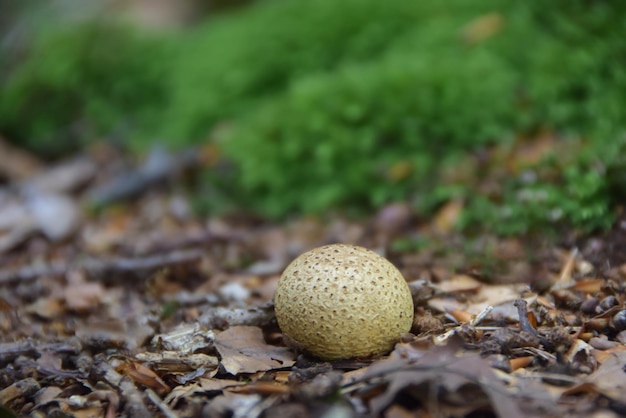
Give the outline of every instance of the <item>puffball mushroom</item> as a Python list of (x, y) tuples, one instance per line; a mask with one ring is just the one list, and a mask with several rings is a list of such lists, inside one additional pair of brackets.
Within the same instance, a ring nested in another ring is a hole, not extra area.
[(397, 268), (383, 257), (363, 247), (340, 244), (333, 244), (314, 249), (299, 256), (285, 269), (278, 283), (274, 298), (276, 318), (283, 333), (299, 347), (313, 355), (326, 360), (335, 360), (383, 354), (389, 351), (405, 332), (409, 332), (413, 321), (414, 308), (411, 293), (405, 280)]

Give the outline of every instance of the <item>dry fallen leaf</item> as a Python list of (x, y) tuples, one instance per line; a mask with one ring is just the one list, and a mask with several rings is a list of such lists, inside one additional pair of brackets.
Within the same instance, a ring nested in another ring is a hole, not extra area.
[[(95, 406), (92, 406), (74, 411), (72, 411), (72, 415), (76, 418), (97, 418), (104, 417), (104, 411), (102, 407)], [(110, 415), (105, 416), (108, 418)]]
[[(445, 403), (463, 402), (469, 411), (478, 410), (490, 405), (498, 416), (512, 418), (524, 416), (512, 392), (508, 391), (503, 381), (496, 376), (488, 360), (484, 359), (478, 354), (459, 355), (462, 345), (461, 339), (455, 336), (444, 346), (424, 348), (419, 346), (399, 345), (390, 359), (374, 363), (363, 376), (364, 381), (370, 379), (387, 382), (384, 392), (370, 400), (371, 414), (378, 417), (396, 398), (402, 392), (411, 388), (415, 389), (420, 388), (425, 391), (410, 390), (408, 395), (416, 398), (429, 409), (440, 408)], [(479, 391), (468, 389), (474, 385)], [(471, 396), (466, 397), (468, 390)]]
[(66, 307), (72, 310), (83, 313), (93, 310), (99, 306), (106, 293), (104, 287), (98, 282), (87, 282), (84, 273), (79, 271), (74, 270), (67, 273), (68, 285), (64, 290), (64, 298)]
[[(476, 290), (472, 288), (473, 278), (465, 276), (455, 276), (461, 280), (453, 280), (451, 284), (447, 285), (442, 284), (444, 289), (451, 289), (450, 295), (445, 297), (435, 297), (428, 300), (427, 305), (432, 309), (442, 312), (449, 312), (453, 310), (462, 310), (477, 315), (489, 306), (495, 307), (491, 315), (493, 318), (500, 317), (513, 318), (517, 318), (517, 310), (511, 305), (518, 297), (527, 290), (527, 286), (521, 284), (517, 285), (512, 284), (502, 285), (489, 285), (476, 282), (480, 287)], [(528, 303), (532, 303), (535, 297), (534, 294), (524, 298)], [(451, 297), (461, 293), (464, 296), (458, 300)]]
[(31, 314), (34, 314), (46, 319), (52, 319), (60, 317), (65, 311), (65, 307), (61, 300), (55, 297), (41, 297), (31, 304), (25, 307), (24, 311)]
[(169, 392), (170, 390), (169, 386), (155, 373), (152, 370), (138, 362), (128, 362), (130, 363), (125, 363), (119, 368), (119, 372), (132, 378), (136, 382), (144, 385), (153, 389), (158, 393), (162, 395)]
[(445, 293), (473, 292), (477, 292), (483, 285), (482, 283), (470, 276), (463, 274), (458, 274), (445, 281), (437, 285), (439, 290)]
[(220, 391), (226, 388), (231, 387), (244, 385), (247, 383), (239, 381), (228, 379), (206, 378), (201, 378), (198, 383), (201, 390), (209, 392), (214, 391)]
[(599, 368), (580, 383), (569, 389), (562, 394), (566, 396), (574, 395), (583, 392), (596, 391), (614, 401), (624, 405), (624, 394), (626, 391), (626, 372), (624, 368), (626, 363), (626, 351), (614, 351), (612, 355), (603, 362)]
[(584, 293), (593, 294), (601, 291), (602, 287), (606, 286), (606, 280), (601, 278), (594, 278), (596, 279), (591, 279), (579, 281), (572, 285), (570, 289), (580, 292)]
[(284, 347), (273, 346), (265, 343), (261, 329), (257, 327), (249, 326), (234, 326), (218, 334), (215, 339), (215, 346), (222, 358), (222, 365), (227, 372), (233, 375), (237, 375), (240, 373), (252, 373), (279, 368), (292, 366), (295, 362), (295, 357), (294, 353)]
[(277, 382), (267, 381), (258, 381), (246, 385), (229, 387), (227, 391), (234, 393), (254, 394), (269, 395), (281, 395), (285, 394), (289, 392), (289, 388), (287, 385), (281, 384)]

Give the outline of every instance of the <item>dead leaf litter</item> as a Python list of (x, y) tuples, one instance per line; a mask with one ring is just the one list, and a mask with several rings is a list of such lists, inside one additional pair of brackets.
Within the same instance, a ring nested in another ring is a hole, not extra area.
[[(134, 165), (112, 150), (96, 155), (94, 151), (52, 167), (12, 149), (25, 166), (0, 163), (0, 172), (6, 180), (0, 187), (0, 416), (144, 417), (403, 416), (464, 417), (580, 416), (613, 417), (625, 415), (626, 364), (625, 221), (618, 222), (608, 234), (549, 245), (531, 238), (462, 237), (451, 227), (463, 209), (462, 201), (449, 201), (431, 224), (424, 224), (405, 202), (394, 203), (370, 219), (355, 221), (338, 216), (306, 217), (275, 224), (245, 215), (203, 217), (194, 215), (188, 197), (162, 180), (184, 181), (184, 173), (203, 163), (188, 153), (165, 155), (156, 149), (145, 162)], [(400, 269), (408, 283), (416, 310), (412, 328), (387, 356), (324, 362), (288, 348), (275, 320), (272, 299), (281, 271), (301, 252), (328, 243), (357, 244), (377, 251)], [(121, 159), (130, 186), (114, 175)]]

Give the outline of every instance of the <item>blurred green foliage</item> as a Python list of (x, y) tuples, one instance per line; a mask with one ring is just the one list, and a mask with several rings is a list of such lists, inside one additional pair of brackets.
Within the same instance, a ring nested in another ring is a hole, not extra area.
[[(451, 198), (464, 198), (463, 228), (487, 228), (506, 234), (554, 228), (558, 224), (573, 225), (585, 231), (610, 225), (616, 206), (623, 203), (625, 185), (624, 167), (626, 104), (626, 42), (625, 3), (599, 0), (505, 2), (490, 0), (434, 2), (305, 0), (297, 2), (278, 0), (262, 2), (160, 41), (129, 30), (98, 25), (85, 25), (42, 37), (29, 57), (5, 83), (0, 105), (0, 129), (43, 152), (59, 152), (65, 149), (59, 139), (88, 139), (102, 133), (119, 132), (137, 148), (155, 139), (165, 139), (174, 147), (213, 141), (231, 168), (208, 170), (204, 197), (208, 207), (243, 207), (278, 218), (294, 212), (320, 212), (333, 208), (365, 211), (395, 200), (410, 199), (424, 216)], [(521, 170), (498, 174), (507, 161), (480, 158), (494, 149), (506, 149), (548, 130), (559, 137), (553, 152)], [(491, 176), (499, 187), (486, 193), (484, 184)]]
[(190, 32), (181, 43), (181, 50), (172, 85), (171, 119), (167, 130), (173, 138), (204, 138), (209, 128), (216, 122), (241, 115), (263, 105), (262, 101), (286, 90), (293, 81), (320, 72), (331, 72), (343, 63), (370, 62), (407, 32), (417, 21), (419, 8), (401, 1), (382, 2), (354, 0), (347, 0), (340, 3), (327, 0), (302, 2), (268, 1), (222, 19), (215, 20)]
[(96, 22), (88, 22), (44, 31), (33, 43), (28, 59), (16, 69), (2, 87), (3, 93), (0, 99), (0, 129), (10, 137), (19, 139), (25, 146), (45, 155), (55, 157), (71, 151), (93, 140), (100, 134), (123, 133), (151, 129), (160, 116), (166, 92), (162, 79), (169, 65), (164, 44), (141, 34), (130, 27)]
[[(435, 65), (427, 55), (408, 60), (393, 54), (372, 64), (344, 67), (336, 73), (304, 78), (293, 84), (287, 93), (246, 117), (223, 147), (239, 164), (241, 185), (253, 199), (264, 196), (259, 203), (264, 211), (276, 216), (294, 210), (317, 211), (330, 207), (358, 204), (364, 208), (379, 206), (386, 202), (404, 198), (414, 192), (432, 189), (438, 186), (436, 174), (442, 164), (454, 163), (459, 154), (471, 150), (496, 138), (504, 138), (511, 133), (514, 109), (511, 96), (514, 81), (505, 71), (498, 71), (503, 63), (480, 54), (462, 54), (458, 57), (440, 57)], [(498, 75), (478, 83), (473, 75), (495, 70)], [(463, 67), (455, 65), (461, 55), (465, 61)]]

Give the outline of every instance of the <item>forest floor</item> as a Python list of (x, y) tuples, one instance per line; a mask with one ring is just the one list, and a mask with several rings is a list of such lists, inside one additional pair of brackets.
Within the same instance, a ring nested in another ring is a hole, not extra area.
[[(530, 237), (461, 236), (453, 227), (463, 203), (452, 200), (433, 219), (423, 220), (403, 203), (392, 204), (366, 219), (354, 220), (337, 215), (295, 218), (276, 224), (246, 214), (198, 217), (180, 185), (195, 163), (190, 158), (154, 151), (144, 163), (134, 164), (106, 146), (51, 166), (2, 142), (0, 212), (0, 416), (63, 417), (388, 417), (617, 417), (626, 415), (626, 289), (626, 220), (618, 220), (611, 231), (593, 236), (563, 235), (559, 240)], [(385, 357), (324, 362), (287, 349), (274, 317), (272, 297), (282, 270), (299, 254), (316, 246), (337, 242), (361, 245), (381, 253), (400, 269), (410, 286), (416, 308), (413, 328)]]

